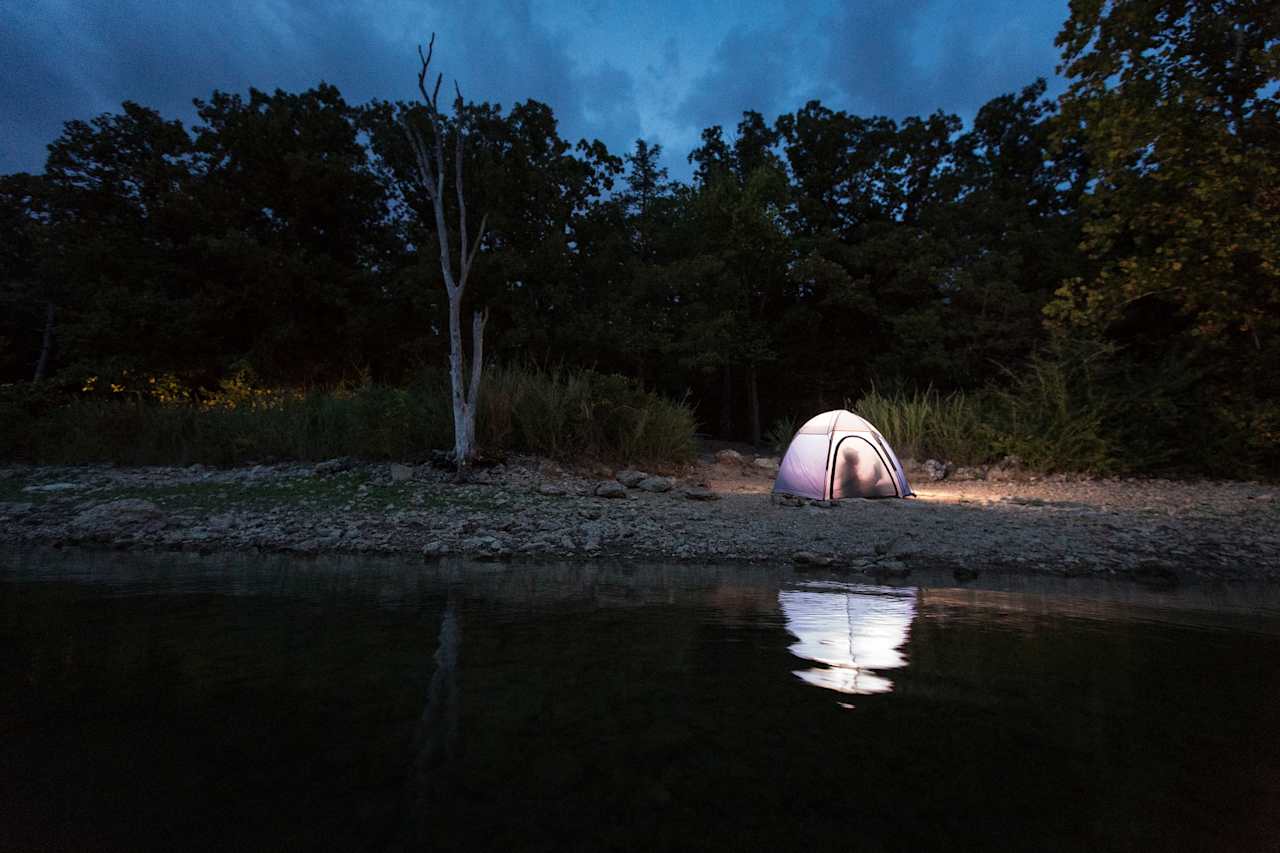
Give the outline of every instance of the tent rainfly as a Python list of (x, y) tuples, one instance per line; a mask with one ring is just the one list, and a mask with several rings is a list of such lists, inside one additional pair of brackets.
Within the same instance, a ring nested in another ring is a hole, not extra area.
[(783, 459), (773, 489), (774, 493), (820, 500), (837, 500), (849, 498), (904, 497), (913, 495), (900, 462), (879, 431), (866, 420), (847, 410), (833, 410), (815, 416), (802, 426), (792, 440)]

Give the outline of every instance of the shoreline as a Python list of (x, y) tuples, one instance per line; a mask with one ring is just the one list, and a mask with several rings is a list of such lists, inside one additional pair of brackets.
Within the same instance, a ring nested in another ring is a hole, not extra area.
[(921, 470), (907, 471), (917, 498), (847, 501), (831, 505), (770, 500), (771, 470), (746, 460), (703, 461), (666, 477), (633, 471), (571, 470), (543, 458), (514, 457), (505, 464), (478, 470), (467, 485), (449, 484), (449, 473), (430, 466), (336, 460), (233, 468), (0, 465), (0, 544), (7, 546), (83, 546), (121, 550), (318, 554), (375, 554), (541, 562), (570, 560), (655, 561), (758, 564), (779, 562), (881, 580), (906, 578), (914, 572), (951, 572), (961, 581), (983, 573), (1125, 578), (1156, 587), (1203, 581), (1280, 581), (1280, 488), (1251, 482), (1042, 478), (1022, 476), (996, 481), (931, 481)]

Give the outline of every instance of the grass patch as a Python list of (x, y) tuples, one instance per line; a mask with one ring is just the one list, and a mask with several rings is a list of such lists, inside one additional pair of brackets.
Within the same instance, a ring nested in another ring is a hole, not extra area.
[[(135, 465), (185, 465), (196, 463), (225, 466), (272, 459), (320, 460), (339, 456), (409, 460), (424, 459), (430, 450), (452, 447), (452, 418), (447, 377), (435, 371), (407, 389), (378, 386), (297, 393), (283, 392), (205, 398), (197, 404), (79, 397), (55, 400), (12, 385), (0, 398), (0, 457), (50, 464), (101, 462)], [(492, 453), (531, 452), (562, 459), (592, 458), (622, 462), (683, 462), (694, 456), (695, 417), (686, 405), (666, 400), (624, 377), (583, 370), (544, 370), (508, 367), (487, 369), (482, 387), (477, 436), (482, 450)]]

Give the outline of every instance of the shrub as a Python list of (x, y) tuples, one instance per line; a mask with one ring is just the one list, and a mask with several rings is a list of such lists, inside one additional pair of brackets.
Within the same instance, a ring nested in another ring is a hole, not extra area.
[[(234, 388), (209, 395), (200, 403), (163, 403), (132, 396), (126, 399), (52, 397), (39, 389), (6, 387), (0, 398), (5, 427), (0, 434), (0, 452), (6, 457), (53, 463), (107, 461), (128, 464), (232, 464), (268, 458), (315, 460), (345, 455), (376, 459), (420, 458), (432, 449), (453, 446), (450, 390), (444, 372), (429, 372), (408, 389), (374, 385), (307, 392)], [(585, 371), (490, 368), (482, 384), (477, 434), (483, 450), (528, 451), (566, 459), (584, 457), (642, 462), (686, 461), (693, 456), (694, 416), (687, 406), (660, 398), (628, 379)]]

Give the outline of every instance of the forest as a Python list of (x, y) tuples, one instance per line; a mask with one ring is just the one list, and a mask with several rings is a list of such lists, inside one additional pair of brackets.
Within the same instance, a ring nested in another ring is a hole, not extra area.
[[(686, 409), (688, 430), (765, 446), (818, 410), (859, 403), (935, 417), (911, 450), (981, 458), (1013, 452), (1046, 469), (1276, 477), (1280, 467), (1280, 22), (1268, 2), (1076, 3), (1058, 38), (1065, 92), (1049, 99), (1043, 79), (989, 100), (968, 124), (943, 111), (900, 119), (854, 115), (813, 100), (777, 117), (746, 111), (736, 127), (707, 127), (688, 156), (691, 180), (670, 179), (662, 146), (640, 139), (624, 152), (562, 137), (550, 106), (532, 100), (510, 105), (466, 102), (445, 117), (449, 134), (464, 128), (467, 209), (487, 219), (466, 302), (490, 310), (484, 352), (496, 382), (580, 383), (642, 412), (657, 398)], [(198, 99), (193, 127), (134, 102), (88, 120), (70, 119), (49, 146), (44, 173), (0, 175), (0, 455), (61, 460), (73, 429), (139, 437), (130, 420), (181, 409), (182, 431), (218, 405), (265, 412), (286, 397), (364, 400), (368, 424), (409, 424), (388, 413), (440, 388), (449, 353), (436, 229), (401, 123), (421, 121), (421, 102), (352, 103), (323, 81), (305, 92), (214, 92)], [(536, 426), (504, 423), (482, 409), (481, 440), (546, 450)], [(446, 418), (367, 452), (392, 454), (448, 445)], [(80, 458), (114, 458), (93, 436), (78, 437)], [(550, 449), (569, 453), (576, 439), (566, 433)], [(211, 461), (235, 461), (235, 448)]]

